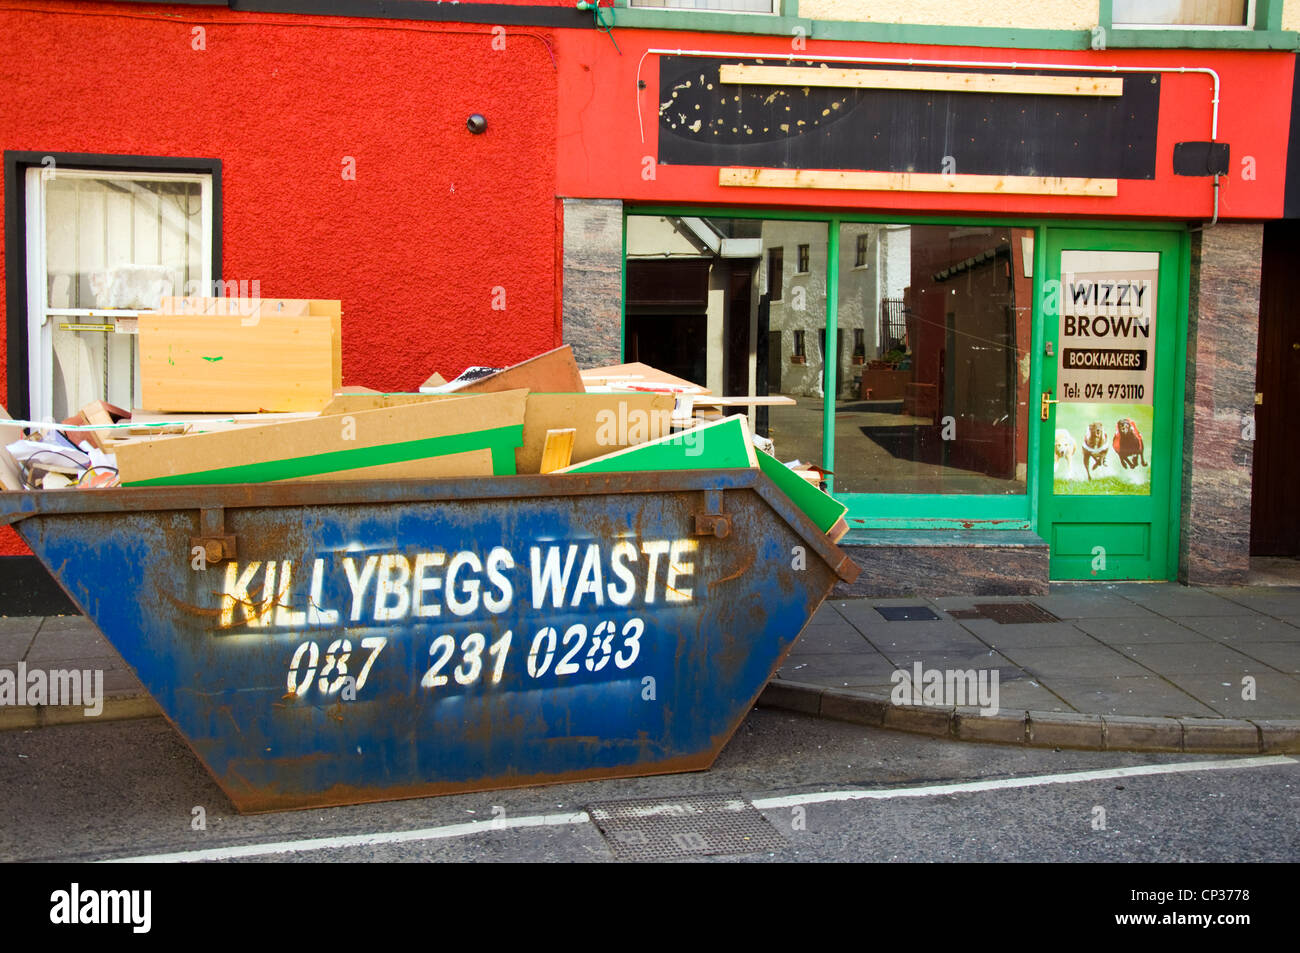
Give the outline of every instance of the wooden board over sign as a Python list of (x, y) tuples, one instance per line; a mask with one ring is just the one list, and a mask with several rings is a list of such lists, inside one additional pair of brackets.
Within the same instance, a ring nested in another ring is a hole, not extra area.
[(923, 90), (932, 91), (1083, 96), (1123, 96), (1123, 77), (1046, 76), (1020, 74), (877, 69), (849, 69), (730, 65), (722, 65), (719, 70), (722, 83), (780, 86)]
[(967, 174), (871, 172), (847, 170), (812, 170), (728, 167), (719, 170), (719, 186), (832, 190), (945, 192), (968, 194), (1022, 194), (1115, 197), (1118, 191), (1117, 179)]

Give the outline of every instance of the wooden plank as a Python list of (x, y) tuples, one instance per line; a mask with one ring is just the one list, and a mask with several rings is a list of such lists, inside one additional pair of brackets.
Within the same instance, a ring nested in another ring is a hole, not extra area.
[(393, 407), (452, 398), (460, 395), (454, 394), (444, 394), (376, 393), (343, 393), (335, 394), (332, 400), (319, 412), (323, 416), (345, 414), (388, 407)]
[(1044, 76), (1009, 73), (978, 73), (877, 69), (851, 69), (734, 65), (722, 65), (720, 69), (720, 81), (725, 84), (745, 84), (771, 86), (854, 88), (1070, 96), (1100, 96), (1117, 97), (1123, 95), (1123, 77)]
[(696, 407), (701, 405), (722, 407), (737, 406), (794, 406), (798, 403), (794, 398), (778, 395), (745, 396), (745, 395), (736, 396), (718, 397), (706, 395), (692, 395), (691, 400)]
[(540, 473), (547, 474), (566, 467), (570, 465), (576, 429), (572, 428), (547, 430), (540, 469)]
[(516, 469), (521, 474), (541, 472), (546, 433), (550, 430), (572, 428), (576, 431), (570, 463), (579, 463), (619, 449), (668, 435), (672, 432), (673, 395), (617, 392), (616, 393), (528, 394), (522, 446), (516, 451)]
[(457, 394), (488, 393), (520, 388), (525, 388), (532, 392), (551, 393), (561, 393), (584, 392), (585, 388), (570, 346), (564, 345), (492, 374), (473, 381), (448, 392)]
[(899, 173), (844, 170), (798, 170), (726, 167), (719, 170), (719, 185), (724, 186), (775, 188), (942, 192), (973, 194), (1011, 194), (1115, 197), (1118, 191), (1116, 179), (927, 173)]
[(662, 384), (692, 392), (711, 393), (708, 389), (640, 362), (631, 362), (626, 364), (605, 366), (581, 370), (581, 376), (584, 381), (591, 384), (620, 384), (624, 382), (637, 389), (647, 389)]

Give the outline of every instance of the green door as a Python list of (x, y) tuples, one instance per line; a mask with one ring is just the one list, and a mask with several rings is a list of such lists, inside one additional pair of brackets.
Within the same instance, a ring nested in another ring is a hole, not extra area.
[(1079, 228), (1046, 230), (1040, 388), (1031, 410), (1039, 426), (1037, 532), (1049, 541), (1051, 579), (1171, 579), (1176, 577), (1181, 450), (1185, 321), (1181, 313), (1182, 235), (1176, 232)]

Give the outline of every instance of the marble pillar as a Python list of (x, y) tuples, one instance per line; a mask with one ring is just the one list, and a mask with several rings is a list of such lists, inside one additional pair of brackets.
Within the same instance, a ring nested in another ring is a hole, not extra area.
[(621, 363), (622, 317), (623, 215), (622, 201), (569, 199), (563, 199), (563, 342), (572, 346), (579, 367), (593, 367)]
[(1231, 585), (1245, 583), (1249, 570), (1254, 401), (1263, 226), (1259, 224), (1219, 224), (1192, 233), (1182, 480), (1179, 579), (1188, 584)]

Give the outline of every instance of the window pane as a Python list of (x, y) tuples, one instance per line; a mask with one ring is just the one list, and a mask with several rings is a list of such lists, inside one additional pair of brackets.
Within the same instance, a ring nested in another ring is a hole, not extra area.
[[(46, 309), (141, 310), (156, 308), (162, 295), (198, 291), (207, 254), (202, 233), (203, 185), (197, 181), (62, 174), (45, 181), (45, 273)], [(133, 334), (70, 330), (65, 325), (113, 323), (110, 317), (57, 315), (50, 318), (53, 369), (52, 414), (61, 420), (88, 402), (103, 399), (129, 408), (138, 398), (138, 362)]]
[[(750, 415), (757, 432), (772, 437), (778, 459), (822, 463), (823, 336), (826, 323), (827, 225), (820, 223), (681, 215), (628, 215), (624, 359), (643, 362), (728, 396), (782, 394), (796, 398), (795, 406), (757, 407)], [(807, 275), (793, 272), (800, 246), (806, 246)], [(791, 257), (787, 264), (784, 251), (788, 246)]]
[(1222, 25), (1239, 26), (1248, 25), (1249, 5), (1246, 0), (1113, 0), (1112, 21), (1114, 25)]
[[(785, 463), (795, 459), (829, 466), (823, 455), (823, 427), (828, 229), (825, 223), (773, 220), (763, 220), (761, 236), (769, 261), (775, 261), (780, 269), (773, 277), (769, 295), (760, 303), (759, 334), (766, 337), (766, 393), (789, 396), (797, 400), (794, 406), (773, 406), (768, 413), (769, 431), (777, 458)], [(784, 248), (791, 248), (800, 271), (784, 266)]]
[(652, 7), (741, 12), (774, 13), (775, 9), (773, 0), (631, 0), (631, 7)]
[[(842, 225), (838, 320), (841, 338), (853, 343), (849, 349), (840, 344), (836, 415), (835, 489), (837, 493), (940, 493), (1021, 494), (1025, 492), (1032, 279), (1024, 257), (1032, 255), (1032, 230), (997, 227), (846, 224)], [(868, 259), (879, 262), (878, 268), (851, 268), (861, 238), (869, 245)]]

